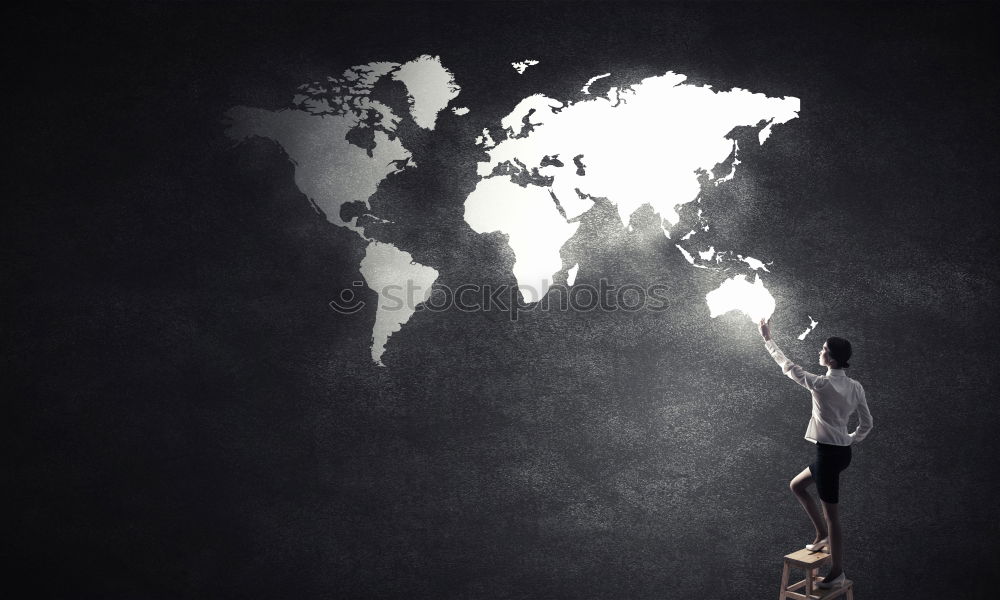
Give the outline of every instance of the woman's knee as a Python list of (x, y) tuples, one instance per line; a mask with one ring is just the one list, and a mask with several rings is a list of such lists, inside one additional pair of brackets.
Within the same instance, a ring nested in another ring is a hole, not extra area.
[(801, 472), (789, 482), (789, 487), (792, 492), (797, 495), (801, 495), (805, 494), (808, 487), (813, 481), (811, 471), (807, 468)]

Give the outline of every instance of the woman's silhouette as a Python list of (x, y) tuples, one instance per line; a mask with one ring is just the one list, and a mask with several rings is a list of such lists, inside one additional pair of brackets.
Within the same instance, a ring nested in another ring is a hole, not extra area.
[[(818, 551), (825, 547), (830, 550), (832, 561), (830, 573), (816, 586), (824, 589), (844, 585), (842, 534), (838, 511), (839, 491), (839, 474), (851, 463), (851, 444), (861, 441), (871, 431), (873, 424), (862, 385), (844, 374), (851, 354), (851, 347), (849, 341), (836, 337), (827, 338), (819, 355), (819, 364), (828, 367), (826, 374), (821, 376), (806, 372), (798, 365), (787, 359), (771, 338), (769, 325), (763, 318), (758, 324), (766, 348), (787, 376), (810, 391), (812, 399), (812, 412), (805, 438), (816, 445), (816, 460), (791, 480), (790, 487), (812, 521), (816, 534), (812, 544), (807, 544), (806, 549)], [(815, 482), (826, 519), (821, 517), (807, 488)], [(848, 419), (856, 410), (859, 416), (859, 425), (852, 434), (847, 431)]]

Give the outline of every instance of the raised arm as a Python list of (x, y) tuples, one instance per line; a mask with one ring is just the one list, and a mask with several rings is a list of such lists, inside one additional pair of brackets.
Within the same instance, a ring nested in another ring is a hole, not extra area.
[(765, 320), (761, 319), (759, 326), (760, 332), (765, 342), (765, 347), (782, 370), (788, 377), (800, 385), (811, 390), (815, 390), (824, 386), (828, 382), (825, 378), (808, 372), (787, 358), (776, 344), (771, 338), (769, 325)]
[(854, 432), (849, 434), (852, 439), (852, 443), (856, 443), (863, 440), (873, 428), (873, 422), (872, 417), (867, 405), (865, 393), (863, 388), (860, 384), (856, 384), (859, 396), (859, 402), (856, 410), (859, 416), (859, 422), (858, 426)]

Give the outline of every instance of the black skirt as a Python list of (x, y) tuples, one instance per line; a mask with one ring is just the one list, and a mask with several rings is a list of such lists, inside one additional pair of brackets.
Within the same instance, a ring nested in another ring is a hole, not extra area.
[(816, 460), (808, 466), (817, 485), (818, 494), (821, 500), (828, 503), (838, 503), (839, 497), (839, 473), (848, 467), (852, 458), (851, 446), (842, 446), (820, 443), (816, 443)]

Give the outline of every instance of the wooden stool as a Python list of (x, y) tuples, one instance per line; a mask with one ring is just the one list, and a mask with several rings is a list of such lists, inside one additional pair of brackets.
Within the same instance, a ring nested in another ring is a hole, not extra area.
[[(846, 594), (847, 600), (853, 600), (853, 582), (848, 580), (841, 586), (830, 589), (815, 589), (815, 583), (820, 580), (818, 573), (819, 567), (831, 560), (830, 554), (823, 552), (814, 552), (803, 549), (785, 556), (779, 595), (779, 600), (790, 598), (797, 600), (830, 600), (839, 596)], [(791, 568), (797, 568), (806, 572), (805, 579), (791, 585), (788, 583)], [(804, 593), (796, 592), (800, 588), (804, 588)]]

